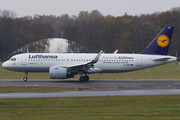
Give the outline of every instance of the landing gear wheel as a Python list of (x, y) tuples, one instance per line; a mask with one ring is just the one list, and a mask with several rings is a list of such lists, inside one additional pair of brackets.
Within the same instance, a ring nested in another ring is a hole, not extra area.
[(26, 82), (28, 79), (29, 78), (25, 77), (22, 79)]
[(79, 80), (81, 82), (85, 81), (84, 80), (84, 77), (80, 77)]
[(87, 76), (83, 76), (85, 77), (81, 76), (79, 79), (80, 82), (88, 81), (89, 79), (89, 77)]
[(88, 76), (84, 76), (84, 81), (88, 81), (89, 79), (89, 77)]

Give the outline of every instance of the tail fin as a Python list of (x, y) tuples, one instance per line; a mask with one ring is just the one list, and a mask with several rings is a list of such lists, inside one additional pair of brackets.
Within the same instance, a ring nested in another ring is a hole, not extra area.
[(162, 28), (162, 31), (158, 34), (147, 48), (142, 52), (139, 54), (146, 54), (161, 55), (167, 55), (168, 53), (168, 51), (171, 40), (174, 28), (173, 26), (167, 26), (166, 28), (165, 26), (163, 30)]

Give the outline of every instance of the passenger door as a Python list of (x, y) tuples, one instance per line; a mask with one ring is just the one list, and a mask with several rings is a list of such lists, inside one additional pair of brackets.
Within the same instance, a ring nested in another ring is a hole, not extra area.
[(22, 55), (21, 61), (21, 65), (25, 66), (26, 64), (27, 66), (27, 55)]
[(142, 56), (138, 56), (137, 59), (137, 66), (142, 66)]

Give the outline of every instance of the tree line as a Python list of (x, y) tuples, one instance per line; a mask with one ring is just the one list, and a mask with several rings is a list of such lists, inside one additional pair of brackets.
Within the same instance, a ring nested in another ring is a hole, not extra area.
[(118, 17), (110, 16), (103, 16), (97, 11), (90, 13), (82, 11), (76, 19), (73, 19), (73, 22), (67, 22), (64, 26), (64, 34), (65, 38), (75, 42), (70, 42), (70, 49), (74, 52), (97, 52), (102, 49), (108, 52), (113, 52), (117, 49), (122, 53), (138, 53), (143, 51), (151, 42), (161, 30), (163, 28), (166, 26), (175, 26), (175, 27), (169, 52), (169, 54), (174, 55), (176, 51), (180, 52), (180, 39), (179, 41), (180, 35), (180, 11), (169, 11), (160, 13), (146, 14), (148, 15), (133, 16), (125, 14), (125, 15)]
[[(144, 14), (133, 16), (126, 13), (122, 16), (115, 17), (111, 15), (105, 16), (97, 10), (94, 10), (90, 12), (85, 11), (81, 11), (77, 16), (70, 16), (66, 14), (60, 16), (48, 15), (35, 15), (34, 17), (28, 16), (20, 18), (15, 17), (12, 11), (10, 15), (3, 15), (1, 11), (0, 14), (0, 56), (4, 58), (15, 51), (19, 50), (26, 53), (28, 49), (29, 52), (47, 52), (45, 49), (48, 44), (47, 39), (50, 38), (55, 37), (68, 39), (68, 52), (98, 52), (103, 49), (106, 53), (113, 52), (118, 49), (120, 53), (138, 53), (143, 51), (151, 42), (161, 30), (163, 28), (166, 26), (175, 26), (171, 44), (169, 52), (170, 55), (175, 55), (175, 51), (180, 52), (180, 39), (180, 8), (172, 8), (171, 10), (164, 12), (158, 12), (150, 14)], [(37, 41), (42, 39), (42, 42)], [(22, 49), (23, 46), (27, 46), (24, 48)]]
[(33, 17), (28, 16), (20, 18), (18, 18), (16, 17), (16, 13), (12, 11), (2, 10), (4, 11), (0, 11), (0, 59), (2, 60), (7, 59), (12, 55), (19, 53), (34, 52), (43, 52), (45, 51), (47, 46), (49, 46), (48, 38), (52, 38), (53, 34), (53, 28), (50, 23), (46, 23), (39, 19), (37, 16)]
[(164, 12), (157, 12), (150, 14), (144, 14), (133, 16), (126, 13), (122, 16), (116, 17), (109, 15), (104, 17), (98, 10), (94, 10), (90, 12), (85, 11), (81, 11), (77, 16), (70, 16), (66, 14), (61, 16), (56, 16), (58, 17), (52, 15), (48, 16), (39, 16), (43, 21), (51, 24), (54, 29), (53, 37), (62, 37), (61, 33), (63, 30), (63, 37), (69, 40), (68, 45), (68, 52), (97, 52), (101, 50), (105, 50), (107, 52), (114, 52), (117, 48), (120, 53), (139, 53), (143, 51), (151, 42), (161, 30), (163, 28), (166, 26), (173, 26), (175, 27), (170, 48), (169, 53), (171, 55), (175, 55), (176, 51), (180, 54), (180, 39), (179, 41), (180, 35), (180, 8), (172, 8), (171, 10)]

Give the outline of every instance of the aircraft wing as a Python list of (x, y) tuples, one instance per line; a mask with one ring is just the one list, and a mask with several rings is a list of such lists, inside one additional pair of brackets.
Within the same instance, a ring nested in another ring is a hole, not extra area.
[(94, 68), (94, 64), (97, 63), (100, 57), (103, 52), (103, 50), (101, 50), (98, 54), (95, 58), (93, 58), (95, 59), (90, 62), (88, 62), (77, 64), (67, 66), (69, 72), (70, 71), (74, 71), (74, 70), (78, 72), (78, 71), (82, 71), (84, 73), (93, 73), (102, 72), (102, 70), (98, 68)]

